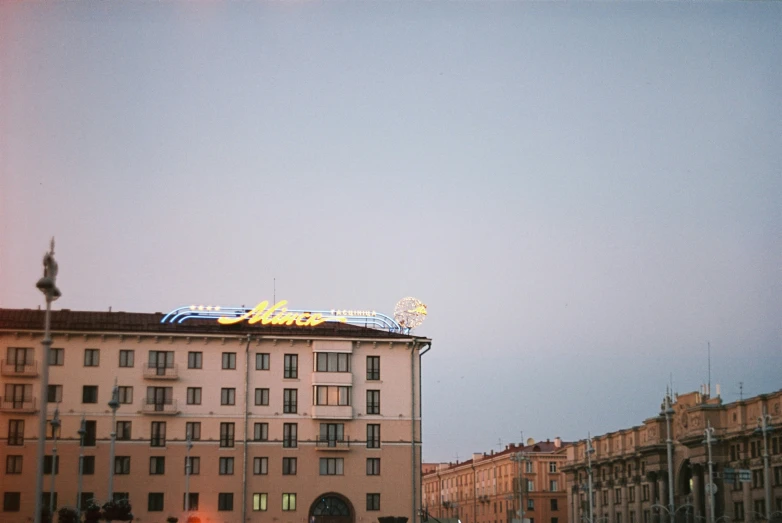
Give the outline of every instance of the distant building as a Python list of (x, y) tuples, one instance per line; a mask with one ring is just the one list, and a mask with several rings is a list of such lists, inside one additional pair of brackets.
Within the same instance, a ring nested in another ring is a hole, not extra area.
[(435, 520), (457, 518), (463, 523), (512, 523), (519, 518), (520, 484), (524, 487), (521, 495), (524, 508), (524, 520), (528, 523), (568, 523), (567, 500), (564, 484), (565, 478), (561, 468), (566, 460), (566, 445), (558, 437), (554, 440), (536, 443), (529, 439), (526, 445), (509, 445), (501, 452), (476, 453), (471, 460), (456, 463), (424, 464), (423, 497), (425, 511)]
[[(708, 460), (705, 433), (707, 423), (714, 428), (712, 459), (716, 492), (714, 498), (714, 522), (740, 522), (767, 521), (770, 516), (766, 512), (766, 481), (770, 481), (771, 521), (782, 521), (782, 419), (782, 390), (727, 404), (717, 395), (711, 398), (706, 387), (702, 391), (674, 396), (671, 417), (674, 512), (677, 523), (709, 523)], [(668, 523), (669, 479), (667, 461), (667, 432), (665, 416), (656, 413), (641, 425), (594, 437), (591, 461), (593, 480), (593, 523)], [(588, 466), (585, 440), (567, 448), (568, 512), (572, 522), (588, 522)], [(770, 464), (768, 480), (764, 476), (764, 438), (759, 428), (759, 418), (766, 412), (775, 431), (766, 433)]]

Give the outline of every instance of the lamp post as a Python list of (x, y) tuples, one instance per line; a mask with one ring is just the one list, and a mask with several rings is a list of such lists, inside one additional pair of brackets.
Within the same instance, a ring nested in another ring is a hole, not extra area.
[(34, 523), (41, 523), (43, 476), (43, 464), (45, 453), (45, 439), (47, 420), (48, 394), (49, 353), (52, 341), (50, 330), (51, 303), (62, 295), (56, 285), (56, 278), (58, 270), (58, 266), (54, 258), (54, 239), (52, 238), (49, 251), (45, 255), (43, 259), (44, 273), (42, 278), (37, 281), (36, 286), (44, 295), (46, 303), (46, 308), (44, 320), (44, 336), (42, 342), (42, 367), (39, 422), (36, 477), (35, 504)]
[(52, 516), (52, 521), (55, 508), (54, 498), (55, 494), (55, 473), (58, 467), (57, 450), (57, 444), (58, 430), (61, 424), (59, 417), (59, 409), (56, 407), (53, 418), (50, 422), (52, 429), (53, 444), (52, 453), (52, 460), (51, 481), (50, 492), (49, 509)]
[(189, 495), (189, 483), (191, 471), (190, 451), (192, 448), (192, 443), (191, 436), (190, 432), (187, 433), (186, 448), (186, 465), (185, 470), (186, 474), (185, 481), (185, 523), (186, 523), (189, 518), (188, 514), (190, 510)]
[(763, 414), (758, 419), (758, 430), (762, 431), (763, 439), (763, 452), (764, 474), (765, 498), (765, 506), (766, 518), (770, 521), (771, 509), (771, 488), (769, 460), (767, 432), (770, 430), (771, 416), (767, 413), (765, 405), (763, 408)]
[(673, 484), (674, 480), (672, 450), (671, 427), (671, 417), (674, 413), (671, 403), (670, 389), (667, 389), (661, 414), (665, 417), (666, 422), (667, 440), (666, 438), (667, 452), (668, 478), (668, 486), (669, 496), (668, 511), (670, 518), (670, 523), (675, 523), (674, 492)]
[(108, 497), (107, 501), (113, 501), (113, 485), (115, 466), (116, 425), (116, 412), (119, 407), (119, 391), (116, 380), (112, 392), (112, 397), (108, 404), (112, 412), (111, 431), (110, 435), (111, 439), (110, 444), (109, 472), (108, 489)]
[(83, 477), (84, 453), (84, 440), (86, 433), (86, 421), (83, 415), (78, 433), (80, 438), (80, 449), (78, 467), (78, 483), (77, 492), (76, 509), (78, 518), (78, 521), (81, 521), (81, 503), (82, 499)]
[(709, 475), (707, 487), (707, 492), (709, 496), (709, 523), (715, 523), (715, 498), (714, 500), (715, 492), (715, 486), (713, 480), (712, 444), (717, 441), (713, 438), (714, 428), (707, 421), (707, 427), (704, 431), (706, 438), (703, 443), (707, 446), (708, 468), (708, 473)]
[(592, 477), (591, 455), (595, 452), (590, 434), (589, 433), (586, 442), (587, 468), (588, 476), (588, 497), (589, 519), (590, 523), (594, 523), (593, 504), (593, 488)]
[(518, 473), (519, 481), (519, 515), (521, 523), (524, 523), (524, 517), (523, 494), (524, 489), (523, 482), (523, 470), (522, 463), (530, 461), (525, 452), (518, 452), (511, 455), (510, 460), (517, 462), (519, 469), (519, 475)]

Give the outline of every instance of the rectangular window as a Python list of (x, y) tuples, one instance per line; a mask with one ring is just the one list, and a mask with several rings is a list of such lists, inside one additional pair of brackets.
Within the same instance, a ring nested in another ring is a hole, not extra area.
[(256, 353), (256, 370), (269, 370), (270, 366), (270, 353)]
[(155, 447), (164, 447), (166, 444), (166, 422), (151, 422), (151, 433), (150, 446)]
[(83, 385), (82, 403), (87, 404), (93, 404), (98, 402), (98, 387), (93, 385)]
[[(82, 465), (83, 475), (94, 475), (95, 471), (95, 456), (84, 456), (83, 458)], [(91, 497), (86, 499), (90, 499), (92, 496)]]
[(528, 473), (533, 473), (533, 463), (530, 461), (526, 461), (525, 464), (525, 472)]
[(297, 447), (297, 423), (283, 423), (283, 447), (290, 448)]
[(119, 367), (134, 367), (134, 350), (119, 350)]
[(86, 432), (84, 436), (84, 446), (95, 446), (97, 437), (97, 422), (94, 420), (85, 420), (85, 428)]
[(320, 475), (344, 475), (344, 458), (320, 458), (319, 463)]
[(114, 464), (114, 475), (121, 475), (130, 474), (130, 465), (131, 461), (129, 456), (116, 456)]
[[(52, 455), (44, 455), (44, 475), (48, 475), (52, 473), (52, 469), (53, 457)], [(54, 460), (54, 467), (55, 475), (59, 473), (59, 455)]]
[(366, 511), (380, 511), (380, 493), (367, 493), (366, 498)]
[(367, 424), (367, 448), (380, 448), (380, 424)]
[(115, 502), (123, 500), (128, 501), (129, 501), (129, 493), (127, 492), (114, 492), (113, 495), (113, 499)]
[(16, 512), (20, 511), (21, 492), (4, 492), (3, 509), (4, 512)]
[(149, 369), (154, 370), (156, 375), (161, 376), (166, 376), (166, 369), (174, 368), (174, 351), (149, 351), (149, 361), (148, 365)]
[(617, 504), (621, 503), (621, 488), (616, 488), (615, 491), (614, 495), (615, 501), (613, 501)]
[(557, 471), (557, 463), (555, 462), (549, 462), (549, 473), (556, 473)]
[(267, 501), (268, 497), (267, 493), (254, 493), (252, 499), (253, 507), (252, 511), (267, 511)]
[(186, 422), (185, 440), (189, 437), (190, 441), (199, 441), (201, 438), (201, 422)]
[(164, 510), (164, 493), (152, 493), (152, 492), (148, 494), (148, 512), (158, 512)]
[(199, 511), (199, 494), (190, 492), (188, 496), (183, 495), (183, 510), (190, 511)]
[(297, 389), (284, 389), (284, 398), (283, 413), (297, 413)]
[(351, 372), (350, 359), (351, 353), (330, 353), (320, 352), (316, 354), (316, 372)]
[(235, 442), (234, 435), (235, 423), (231, 422), (224, 422), (220, 424), (220, 447), (234, 447)]
[(254, 441), (268, 441), (268, 423), (264, 422), (260, 423), (254, 423)]
[(161, 475), (165, 474), (165, 456), (150, 456), (149, 473), (151, 475)]
[(297, 471), (297, 458), (288, 457), (284, 457), (282, 463), (282, 475), (296, 475)]
[(380, 475), (380, 458), (366, 458), (366, 475)]
[(269, 388), (255, 388), (255, 406), (269, 406)]
[(552, 499), (550, 499), (550, 510), (553, 511), (557, 511), (558, 509), (558, 499), (554, 498)]
[(218, 493), (218, 511), (233, 511), (233, 493)]
[(549, 483), (549, 491), (553, 492), (557, 492), (558, 490), (558, 481), (556, 480), (550, 480)]
[(222, 355), (222, 369), (227, 370), (236, 370), (236, 352), (223, 352)]
[(152, 406), (153, 410), (156, 411), (162, 412), (166, 410), (166, 405), (173, 405), (173, 387), (147, 387), (147, 393), (146, 404)]
[(185, 475), (188, 475), (188, 468), (189, 466), (189, 475), (200, 475), (200, 457), (194, 457), (190, 456), (189, 461), (186, 456), (185, 463)]
[(650, 486), (647, 484), (643, 485), (642, 486), (642, 501), (649, 501), (650, 495)]
[(116, 421), (116, 439), (120, 441), (127, 441), (131, 440), (131, 421)]
[(235, 405), (235, 388), (221, 388), (221, 405)]
[(62, 366), (64, 363), (64, 348), (51, 348), (49, 352), (49, 365), (54, 366)]
[(733, 517), (734, 521), (737, 520), (744, 520), (744, 506), (743, 502), (734, 502), (734, 512)]
[(752, 488), (764, 488), (764, 469), (752, 470)]
[(99, 367), (100, 353), (99, 349), (85, 349), (84, 354), (84, 367)]
[(201, 405), (201, 399), (202, 387), (187, 387), (187, 405)]
[(219, 457), (219, 475), (234, 475), (234, 457)]
[(321, 423), (320, 428), (318, 441), (322, 444), (325, 444), (329, 447), (336, 447), (341, 442), (345, 441), (344, 434), (344, 423)]
[(318, 385), (314, 387), (314, 405), (347, 406), (351, 405), (351, 386), (326, 386)]
[(48, 385), (47, 392), (47, 401), (51, 403), (58, 403), (62, 401), (62, 393), (63, 389), (62, 385)]
[(54, 492), (53, 498), (52, 500), (50, 492), (44, 491), (41, 498), (42, 502), (41, 507), (49, 507), (51, 501), (52, 505), (52, 510), (56, 512), (58, 505), (58, 493)]
[(367, 356), (367, 375), (366, 379), (369, 381), (376, 381), (380, 380), (380, 356)]
[(8, 437), (7, 439), (9, 447), (10, 445), (17, 446), (24, 444), (24, 420), (9, 420)]
[(628, 486), (628, 502), (634, 502), (635, 500), (635, 488), (634, 486), (630, 486), (629, 488)]
[(528, 498), (527, 501), (527, 510), (534, 510), (534, 499), (530, 498)]
[(253, 461), (253, 474), (258, 475), (268, 475), (268, 457), (255, 457)]
[(380, 415), (380, 390), (367, 390), (367, 414), (369, 415), (373, 414)]
[(294, 379), (298, 378), (298, 355), (294, 354), (284, 354), (284, 378), (290, 379)]
[(188, 369), (202, 369), (202, 352), (198, 351), (192, 351), (188, 353)]
[(22, 474), (23, 455), (7, 455), (6, 462), (6, 474)]
[(118, 400), (120, 404), (133, 404), (133, 386), (117, 386), (118, 394)]
[(284, 493), (282, 501), (282, 511), (296, 511), (296, 493)]

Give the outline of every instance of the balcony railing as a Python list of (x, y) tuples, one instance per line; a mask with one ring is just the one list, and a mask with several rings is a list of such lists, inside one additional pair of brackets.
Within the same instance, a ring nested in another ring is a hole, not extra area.
[(142, 412), (146, 414), (167, 415), (175, 415), (179, 413), (176, 400), (171, 400), (171, 402), (158, 402), (153, 400), (145, 399), (142, 403)]
[(37, 411), (37, 406), (35, 398), (17, 398), (13, 397), (9, 398), (4, 397), (0, 397), (0, 411), (20, 413), (33, 413)]
[(22, 361), (24, 362), (2, 360), (0, 364), (0, 372), (3, 376), (18, 377), (34, 377), (38, 376), (38, 370), (37, 361)]
[(143, 368), (143, 377), (149, 379), (153, 379), (174, 380), (178, 379), (178, 369), (177, 365), (166, 367), (153, 365), (146, 363)]
[(322, 437), (318, 437), (316, 442), (316, 446), (319, 450), (338, 451), (345, 451), (350, 450), (350, 442), (349, 438), (340, 439), (334, 438)]

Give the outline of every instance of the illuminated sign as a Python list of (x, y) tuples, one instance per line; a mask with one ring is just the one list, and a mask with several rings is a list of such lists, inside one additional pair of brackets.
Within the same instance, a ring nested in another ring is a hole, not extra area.
[(343, 316), (334, 316), (326, 317), (321, 313), (315, 313), (294, 311), (290, 311), (285, 307), (287, 300), (282, 300), (270, 307), (268, 301), (264, 300), (251, 310), (238, 317), (220, 317), (217, 321), (222, 324), (234, 324), (246, 320), (248, 324), (254, 324), (260, 321), (262, 325), (312, 326), (316, 326), (328, 321), (334, 321), (343, 323), (347, 323), (347, 318)]

